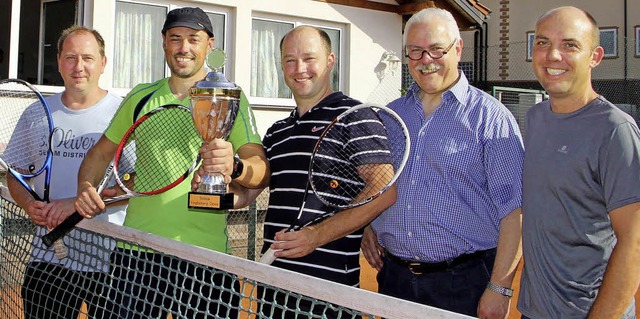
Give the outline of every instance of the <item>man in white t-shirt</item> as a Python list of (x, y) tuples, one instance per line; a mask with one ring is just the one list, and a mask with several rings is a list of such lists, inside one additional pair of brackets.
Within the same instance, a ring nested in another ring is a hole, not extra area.
[[(61, 259), (56, 258), (53, 247), (48, 248), (42, 244), (41, 236), (47, 232), (47, 228), (53, 228), (75, 211), (74, 207), (77, 185), (75, 176), (87, 151), (99, 139), (123, 99), (99, 87), (98, 81), (106, 65), (104, 40), (97, 31), (81, 26), (73, 26), (63, 31), (58, 43), (58, 69), (64, 81), (65, 88), (64, 92), (45, 98), (51, 110), (54, 127), (51, 139), (53, 158), (51, 172), (49, 202), (35, 200), (16, 180), (9, 178), (8, 185), (12, 196), (18, 205), (24, 209), (34, 223), (38, 225), (30, 261), (26, 269), (22, 290), (24, 318), (77, 318), (83, 300), (87, 305), (89, 318), (106, 318), (104, 297), (107, 291), (105, 281), (109, 265), (109, 253), (116, 243), (94, 235), (73, 231), (63, 239), (68, 251), (68, 257)], [(95, 217), (121, 225), (124, 219), (126, 205), (110, 207), (106, 213)], [(43, 195), (44, 179), (39, 176), (32, 180), (36, 192)], [(17, 130), (28, 123), (18, 123)]]

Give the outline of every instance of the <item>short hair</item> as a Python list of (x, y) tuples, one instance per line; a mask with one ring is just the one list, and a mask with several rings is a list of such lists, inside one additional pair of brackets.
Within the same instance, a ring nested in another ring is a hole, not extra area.
[(418, 23), (427, 23), (431, 19), (435, 17), (439, 17), (445, 20), (445, 25), (447, 28), (450, 39), (452, 42), (456, 39), (460, 39), (460, 33), (459, 28), (455, 19), (452, 14), (448, 11), (443, 9), (437, 8), (426, 8), (416, 13), (409, 19), (405, 25), (403, 36), (403, 45), (406, 46), (407, 35), (408, 31), (414, 24)]
[(74, 25), (62, 31), (61, 35), (58, 40), (57, 45), (57, 54), (60, 55), (65, 40), (72, 34), (78, 32), (84, 32), (93, 35), (99, 46), (99, 52), (102, 57), (106, 56), (105, 55), (105, 42), (103, 38), (97, 30), (89, 28), (84, 26), (78, 25)]
[(280, 50), (282, 53), (282, 49), (285, 38), (291, 34), (298, 31), (299, 29), (306, 28), (310, 28), (316, 31), (317, 31), (320, 36), (322, 43), (323, 46), (328, 54), (331, 54), (332, 50), (331, 41), (330, 36), (323, 30), (319, 28), (311, 26), (306, 25), (302, 25), (294, 28), (290, 30), (284, 35), (280, 41), (279, 48), (280, 46)]

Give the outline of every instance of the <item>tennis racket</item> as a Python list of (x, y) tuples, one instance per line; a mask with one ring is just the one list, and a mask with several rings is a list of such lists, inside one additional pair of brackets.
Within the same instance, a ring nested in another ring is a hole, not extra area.
[[(0, 107), (2, 116), (0, 120), (0, 166), (5, 170), (30, 193), (35, 200), (42, 201), (49, 201), (49, 197), (52, 156), (50, 141), (53, 129), (53, 123), (50, 110), (42, 95), (28, 82), (18, 79), (7, 79), (0, 81)], [(31, 185), (30, 179), (43, 174), (43, 196), (38, 195)], [(57, 258), (62, 259), (68, 256), (67, 248), (61, 240), (55, 242), (54, 251)]]
[[(343, 210), (356, 207), (372, 201), (391, 187), (403, 170), (409, 155), (410, 139), (406, 126), (400, 117), (392, 110), (384, 106), (377, 106), (366, 104), (359, 104), (342, 113), (329, 124), (320, 136), (312, 152), (308, 173), (308, 179), (299, 213), (296, 219), (286, 231), (294, 231), (319, 222)], [(319, 200), (332, 209), (318, 216), (310, 216), (303, 214), (310, 188)], [(261, 258), (260, 262), (270, 264), (276, 259), (274, 250), (269, 248)]]
[[(199, 150), (201, 145), (201, 141), (195, 129), (189, 109), (181, 105), (171, 104), (157, 108), (142, 116), (129, 128), (118, 145), (113, 158), (97, 188), (98, 193), (102, 192), (110, 180), (114, 177), (116, 184), (124, 193), (119, 195), (105, 199), (103, 203), (108, 204), (136, 197), (160, 194), (176, 186), (186, 179), (200, 161)], [(65, 235), (84, 218), (77, 211), (66, 219), (49, 233), (43, 237), (44, 244), (49, 246)]]

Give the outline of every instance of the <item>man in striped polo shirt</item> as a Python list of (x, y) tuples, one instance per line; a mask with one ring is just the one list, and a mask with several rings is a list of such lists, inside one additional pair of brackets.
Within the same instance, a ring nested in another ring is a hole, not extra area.
[[(270, 247), (277, 250), (274, 266), (299, 272), (355, 287), (359, 286), (359, 250), (363, 227), (395, 201), (395, 187), (389, 190), (373, 201), (357, 208), (345, 210), (319, 223), (295, 232), (283, 232), (287, 227), (295, 221), (302, 204), (312, 150), (325, 127), (340, 114), (360, 102), (331, 89), (330, 76), (335, 60), (329, 37), (324, 31), (308, 26), (300, 26), (288, 32), (280, 42), (282, 66), (285, 80), (292, 92), (297, 106), (288, 117), (273, 124), (263, 139), (263, 144), (269, 161), (271, 172), (269, 205), (264, 228), (265, 245), (263, 253)], [(311, 220), (318, 215), (333, 209), (322, 203), (313, 193), (308, 193), (302, 220)], [(232, 189), (239, 197), (237, 207), (252, 201), (263, 189), (248, 189), (232, 183)], [(260, 310), (265, 314), (280, 318), (280, 309), (268, 309)], [(262, 298), (274, 299), (272, 290), (264, 289)], [(308, 311), (311, 305), (300, 304), (300, 308)], [(280, 305), (285, 301), (275, 300)]]

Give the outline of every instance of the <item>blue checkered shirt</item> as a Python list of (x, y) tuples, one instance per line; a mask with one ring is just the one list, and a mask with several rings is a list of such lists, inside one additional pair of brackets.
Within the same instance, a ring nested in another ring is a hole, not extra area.
[(427, 262), (436, 262), (449, 260), (466, 253), (497, 247), (500, 220), (521, 205), (522, 186), (521, 179), (524, 150), (521, 135), (516, 120), (504, 105), (488, 94), (470, 85), (462, 72), (459, 81), (443, 94), (441, 105), (430, 115), (425, 117), (419, 97), (420, 88), (414, 82), (406, 95), (388, 104), (403, 118), (408, 127), (412, 142), (409, 160), (397, 184), (399, 193), (397, 202), (374, 221), (372, 227), (378, 236), (378, 240), (390, 253), (403, 259)]

